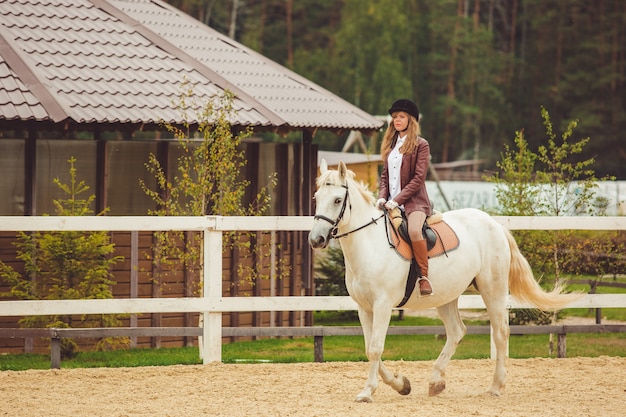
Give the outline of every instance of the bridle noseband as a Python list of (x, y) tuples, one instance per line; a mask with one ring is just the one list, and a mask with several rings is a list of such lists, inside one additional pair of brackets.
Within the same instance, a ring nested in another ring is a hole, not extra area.
[(340, 186), (346, 189), (342, 207), (340, 211), (339, 216), (334, 221), (328, 217), (321, 215), (317, 214), (314, 216), (314, 220), (320, 219), (329, 222), (332, 226), (329, 232), (329, 238), (339, 239), (364, 228), (372, 224), (376, 224), (377, 221), (385, 215), (384, 211), (377, 219), (372, 218), (371, 221), (355, 229), (345, 233), (338, 235), (338, 224), (342, 219), (346, 209), (349, 195), (348, 188), (348, 184), (342, 185), (338, 185), (327, 183), (323, 185), (330, 186)]
[[(335, 221), (323, 215), (318, 215), (317, 213), (314, 217), (314, 220), (320, 219), (329, 222), (332, 226), (329, 235), (330, 237), (335, 238), (337, 237), (338, 228), (338, 224), (342, 219), (346, 209), (348, 197), (348, 185), (338, 185), (345, 188), (345, 194), (343, 202), (339, 215)], [(333, 184), (327, 183), (324, 185), (328, 186), (335, 185)]]

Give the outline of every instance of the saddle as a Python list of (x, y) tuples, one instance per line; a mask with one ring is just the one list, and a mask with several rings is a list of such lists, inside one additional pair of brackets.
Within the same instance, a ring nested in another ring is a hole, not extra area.
[[(432, 216), (428, 216), (422, 228), (423, 237), (427, 242), (428, 254), (429, 258), (439, 256), (457, 248), (459, 245), (459, 241), (458, 237), (454, 231), (443, 219), (443, 215), (439, 212), (435, 212)], [(410, 261), (413, 257), (408, 229), (408, 223), (404, 212), (398, 208), (387, 211), (387, 215), (392, 228), (389, 232), (389, 240), (399, 255), (403, 258)]]

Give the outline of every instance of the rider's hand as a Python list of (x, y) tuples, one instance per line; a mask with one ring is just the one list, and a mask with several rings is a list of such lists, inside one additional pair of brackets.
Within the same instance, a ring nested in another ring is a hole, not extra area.
[(393, 200), (390, 200), (385, 203), (385, 207), (389, 210), (393, 210), (393, 209), (398, 207), (398, 203), (397, 202)]
[(383, 198), (379, 198), (376, 202), (375, 206), (379, 209), (382, 209), (386, 202), (386, 199)]

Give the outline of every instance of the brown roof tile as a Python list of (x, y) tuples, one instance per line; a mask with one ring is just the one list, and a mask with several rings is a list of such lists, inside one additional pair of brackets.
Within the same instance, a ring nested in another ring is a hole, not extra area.
[(382, 124), (371, 116), (326, 90), (225, 36), (160, 0), (5, 0), (0, 3), (0, 120), (26, 120), (85, 123), (158, 123), (161, 119), (173, 123), (183, 122), (180, 111), (174, 106), (181, 94), (184, 80), (188, 80), (199, 103), (228, 89), (235, 94), (233, 124), (248, 126), (285, 129), (312, 128), (373, 130)]

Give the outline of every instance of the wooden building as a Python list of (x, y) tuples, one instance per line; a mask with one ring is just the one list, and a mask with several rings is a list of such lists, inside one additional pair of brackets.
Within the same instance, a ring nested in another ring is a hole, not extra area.
[[(299, 132), (300, 142), (288, 144), (268, 144), (252, 142), (244, 144), (248, 162), (245, 175), (258, 188), (269, 171), (278, 173), (279, 188), (275, 191), (271, 215), (309, 215), (317, 156), (313, 135), (318, 130), (341, 132), (352, 130), (370, 133), (380, 129), (382, 122), (328, 91), (159, 0), (76, 0), (69, 3), (65, 0), (0, 2), (0, 215), (39, 215), (51, 212), (51, 200), (56, 197), (50, 179), (67, 175), (67, 158), (76, 157), (78, 172), (95, 193), (95, 213), (110, 207), (109, 215), (145, 215), (152, 203), (138, 187), (138, 179), (147, 179), (144, 165), (150, 153), (156, 154), (164, 166), (175, 172), (176, 151), (161, 122), (192, 129), (203, 120), (195, 115), (208, 102), (230, 92), (233, 96), (230, 123), (234, 131), (251, 128), (256, 132), (269, 131), (278, 133)], [(154, 283), (153, 266), (146, 263), (151, 250), (151, 236), (116, 233), (111, 237), (126, 260), (115, 272), (115, 296), (168, 297), (193, 295), (195, 279), (175, 274), (171, 281)], [(302, 232), (278, 235), (281, 257), (289, 261), (291, 273), (272, 288), (284, 294), (313, 294), (311, 251)], [(127, 319), (142, 325), (193, 325), (194, 317), (152, 315)], [(231, 268), (224, 269), (225, 291), (251, 291), (258, 296), (269, 289), (265, 281), (249, 288), (234, 284), (238, 279)], [(269, 325), (270, 314), (234, 314), (226, 317), (230, 325)], [(13, 245), (15, 235), (5, 234), (0, 237), (0, 259), (19, 268)], [(291, 313), (271, 315), (274, 325), (310, 324), (310, 320)], [(244, 262), (244, 254), (226, 253), (224, 266)], [(11, 340), (0, 340), (0, 352), (24, 349)], [(184, 95), (192, 116), (182, 114), (178, 104)], [(0, 327), (16, 327), (14, 319), (0, 318)], [(151, 345), (182, 342), (150, 340)], [(136, 286), (131, 285), (131, 274), (139, 274)], [(39, 348), (37, 343), (26, 344), (26, 350)], [(267, 268), (260, 260), (255, 268)]]

